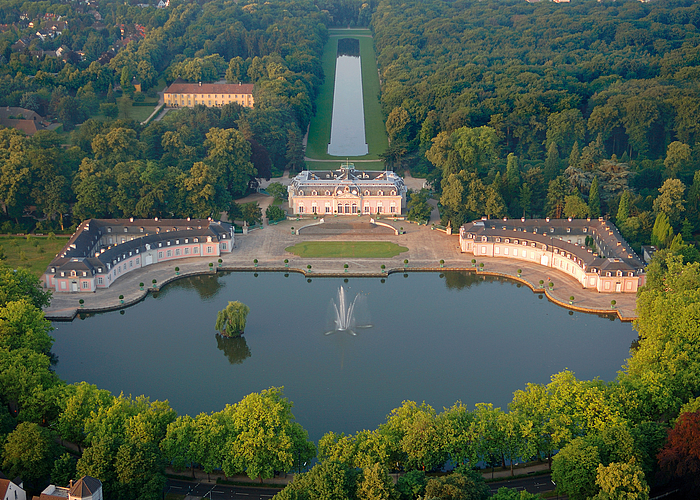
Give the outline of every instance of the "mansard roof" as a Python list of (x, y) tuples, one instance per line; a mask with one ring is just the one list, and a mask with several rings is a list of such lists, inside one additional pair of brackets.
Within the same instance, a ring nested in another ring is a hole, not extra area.
[[(530, 242), (534, 242), (550, 246), (579, 260), (590, 272), (613, 271), (634, 272), (638, 274), (644, 273), (644, 265), (641, 260), (612, 223), (603, 219), (484, 219), (464, 224), (460, 230), (462, 236), (476, 238), (485, 237), (489, 240), (496, 238), (507, 238)], [(598, 255), (593, 254), (592, 250), (584, 245), (571, 241), (572, 237), (580, 237), (586, 235), (598, 239)]]
[(332, 190), (340, 186), (353, 185), (362, 190), (376, 188), (389, 188), (394, 187), (398, 194), (403, 194), (406, 190), (405, 185), (402, 178), (392, 171), (368, 171), (356, 170), (352, 163), (342, 165), (338, 170), (307, 170), (300, 173), (292, 180), (291, 187), (296, 190), (301, 189)]
[[(151, 248), (157, 248), (159, 244), (168, 246), (168, 242), (186, 238), (202, 238), (205, 243), (210, 236), (212, 241), (217, 241), (231, 239), (231, 224), (205, 219), (135, 219), (89, 219), (80, 224), (68, 242), (48, 266), (47, 273), (52, 274), (63, 271), (87, 272), (92, 275), (135, 253), (140, 253)], [(99, 245), (100, 239), (106, 234), (114, 234), (115, 242), (111, 245)], [(120, 244), (117, 239), (125, 235), (135, 237)]]
[(169, 86), (164, 93), (177, 94), (252, 94), (254, 85), (252, 84), (235, 83), (231, 84), (227, 83), (189, 83), (178, 79)]

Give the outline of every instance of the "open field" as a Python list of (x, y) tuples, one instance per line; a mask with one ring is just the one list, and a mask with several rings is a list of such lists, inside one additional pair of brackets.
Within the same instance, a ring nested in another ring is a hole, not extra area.
[(0, 244), (5, 256), (4, 263), (13, 269), (21, 267), (30, 270), (34, 275), (39, 276), (43, 273), (50, 262), (66, 243), (68, 239), (67, 237), (56, 237), (52, 238), (32, 235), (28, 241), (26, 237), (18, 236), (0, 236)]
[[(365, 136), (368, 144), (369, 154), (359, 157), (349, 157), (349, 159), (377, 159), (377, 163), (362, 164), (361, 168), (369, 170), (384, 170), (383, 162), (378, 160), (380, 154), (384, 152), (388, 145), (384, 121), (379, 100), (380, 89), (376, 63), (376, 59), (370, 30), (329, 30), (330, 36), (323, 53), (322, 61), (325, 78), (316, 101), (316, 114), (311, 121), (306, 152), (307, 157), (315, 159), (332, 160), (337, 159), (334, 164), (344, 158), (328, 155), (327, 150), (330, 137), (333, 107), (333, 97), (335, 78), (335, 64), (337, 53), (337, 41), (341, 38), (354, 38), (359, 39), (362, 70), (363, 92), (365, 123)], [(326, 168), (319, 165), (309, 164), (310, 168)]]
[(308, 241), (299, 243), (293, 246), (285, 248), (285, 251), (292, 253), (300, 257), (311, 258), (390, 258), (399, 255), (400, 253), (408, 251), (408, 248), (400, 246), (395, 243), (383, 241)]

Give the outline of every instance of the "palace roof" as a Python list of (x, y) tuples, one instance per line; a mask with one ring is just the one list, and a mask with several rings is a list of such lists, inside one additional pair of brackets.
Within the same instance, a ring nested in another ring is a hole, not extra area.
[(254, 85), (250, 84), (236, 83), (238, 84), (220, 83), (189, 83), (178, 79), (169, 86), (164, 93), (175, 94), (252, 94)]
[[(47, 273), (54, 274), (58, 272), (73, 271), (93, 275), (106, 269), (135, 253), (141, 253), (152, 248), (168, 247), (172, 244), (178, 244), (179, 240), (191, 238), (195, 242), (221, 241), (231, 239), (231, 224), (203, 219), (156, 219), (89, 219), (80, 224), (68, 242), (48, 266)], [(105, 245), (101, 238), (108, 234), (113, 234), (115, 242), (110, 245)], [(117, 240), (121, 237), (133, 238), (122, 243)]]
[[(571, 256), (591, 272), (633, 272), (641, 275), (644, 271), (644, 264), (611, 222), (601, 219), (506, 219), (490, 219), (474, 221), (463, 225), (460, 230), (462, 237), (477, 239), (484, 237), (489, 241), (518, 240), (519, 245), (524, 241), (530, 243), (538, 243), (551, 246), (561, 252)], [(592, 249), (585, 246), (585, 242), (579, 244), (578, 240), (588, 235), (596, 240), (597, 255), (593, 253)]]
[(404, 193), (406, 189), (402, 178), (392, 171), (368, 171), (356, 170), (352, 164), (342, 165), (339, 170), (325, 170), (303, 171), (296, 176), (292, 181), (291, 186), (295, 189), (311, 188), (316, 189), (333, 188), (338, 186), (355, 185), (363, 189), (366, 187), (396, 187), (398, 195)]

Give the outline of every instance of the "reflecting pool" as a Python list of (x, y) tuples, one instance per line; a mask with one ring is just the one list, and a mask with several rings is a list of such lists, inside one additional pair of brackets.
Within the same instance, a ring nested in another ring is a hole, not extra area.
[(359, 51), (359, 39), (339, 39), (338, 44), (338, 55), (336, 61), (335, 84), (334, 88), (330, 143), (328, 147), (328, 154), (335, 156), (362, 156), (368, 154), (368, 147), (365, 137), (365, 128), (361, 66)]
[[(328, 431), (345, 432), (376, 428), (404, 400), (425, 401), (439, 410), (459, 400), (469, 405), (486, 401), (505, 408), (515, 391), (529, 382), (546, 383), (551, 375), (568, 367), (580, 378), (613, 380), (637, 336), (630, 324), (594, 315), (569, 312), (514, 282), (478, 277), (466, 272), (394, 274), (383, 280), (376, 278), (324, 278), (310, 279), (295, 273), (234, 273), (182, 279), (165, 287), (161, 292), (126, 310), (96, 315), (68, 323), (55, 323), (56, 372), (69, 383), (84, 380), (114, 392), (168, 399), (180, 415), (217, 411), (249, 394), (273, 386), (285, 386), (285, 394), (294, 404), (294, 414), (315, 441)], [(214, 330), (216, 315), (231, 300), (238, 300), (251, 307), (244, 338), (230, 339), (219, 337)], [(357, 327), (351, 332), (336, 328), (340, 286), (354, 306)]]

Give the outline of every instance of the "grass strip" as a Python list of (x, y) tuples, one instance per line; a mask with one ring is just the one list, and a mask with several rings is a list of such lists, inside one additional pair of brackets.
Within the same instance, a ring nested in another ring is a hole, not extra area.
[[(369, 154), (363, 156), (349, 157), (349, 159), (376, 159), (377, 163), (356, 165), (356, 167), (368, 170), (384, 170), (384, 165), (378, 156), (389, 147), (381, 107), (379, 102), (380, 86), (373, 41), (370, 30), (329, 30), (330, 36), (322, 56), (322, 62), (325, 78), (316, 100), (316, 113), (311, 121), (306, 151), (306, 157), (331, 161), (336, 169), (344, 158), (331, 156), (327, 152), (330, 136), (333, 111), (333, 98), (335, 79), (335, 68), (337, 53), (337, 43), (339, 38), (355, 38), (359, 40), (360, 48), (363, 94), (363, 103), (365, 119), (365, 137), (367, 141)], [(310, 162), (306, 165), (312, 169), (328, 168)]]
[(286, 248), (285, 251), (304, 258), (389, 258), (394, 257), (404, 252), (408, 251), (408, 247), (403, 247), (393, 242), (377, 241), (306, 241)]

